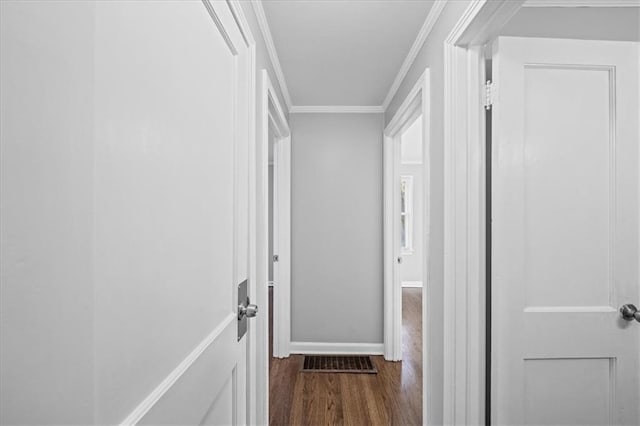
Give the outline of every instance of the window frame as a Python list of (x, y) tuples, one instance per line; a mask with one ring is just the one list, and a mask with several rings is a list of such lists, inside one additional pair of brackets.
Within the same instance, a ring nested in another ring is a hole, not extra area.
[[(413, 239), (413, 217), (414, 213), (413, 192), (414, 188), (413, 181), (414, 177), (411, 175), (400, 175), (400, 190), (401, 194), (400, 198), (401, 202), (400, 209), (400, 218), (404, 217), (404, 221), (405, 225), (403, 229), (402, 224), (402, 220), (400, 221), (401, 225), (400, 234), (400, 244), (401, 254), (414, 254)], [(404, 206), (402, 204), (402, 189), (403, 183), (405, 188), (404, 197)], [(404, 234), (405, 246), (402, 245), (402, 235)], [(403, 206), (405, 210), (403, 212)]]

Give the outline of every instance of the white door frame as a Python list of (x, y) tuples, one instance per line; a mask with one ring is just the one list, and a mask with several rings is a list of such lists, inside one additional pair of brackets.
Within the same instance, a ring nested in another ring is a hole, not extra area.
[(269, 222), (268, 173), (269, 126), (271, 126), (276, 139), (274, 149), (274, 208), (278, 222), (274, 229), (274, 247), (278, 248), (279, 261), (277, 266), (278, 270), (278, 281), (273, 287), (274, 299), (273, 356), (281, 358), (290, 356), (290, 308), (291, 246), (291, 137), (286, 115), (280, 103), (273, 85), (266, 70), (262, 70), (259, 106), (259, 135), (257, 143), (256, 170), (256, 249), (257, 267), (256, 271), (257, 295), (257, 303), (261, 312), (259, 316), (256, 349), (258, 375), (256, 384), (257, 396), (257, 420), (254, 424), (268, 424), (269, 414), (269, 359), (271, 355), (268, 351), (269, 343), (268, 265), (270, 261), (268, 243)]
[(485, 424), (485, 352), (486, 348), (485, 247), (485, 152), (483, 95), (484, 85), (484, 44), (493, 38), (520, 8), (524, 0), (473, 0), (444, 42), (445, 110), (445, 176), (444, 197), (445, 201), (444, 294), (444, 424)]
[(429, 247), (430, 225), (429, 213), (430, 199), (429, 195), (430, 135), (430, 69), (426, 69), (407, 96), (384, 131), (383, 165), (384, 235), (384, 355), (386, 360), (397, 361), (402, 360), (402, 291), (399, 273), (398, 259), (401, 255), (400, 244), (400, 223), (398, 207), (400, 203), (400, 135), (419, 115), (423, 116), (422, 124), (423, 152), (422, 156), (424, 211), (422, 219), (424, 228), (423, 235), (423, 291), (422, 298), (423, 362), (424, 369), (423, 380), (423, 418), (428, 419), (427, 414), (432, 411), (428, 409), (431, 394), (430, 389), (426, 384), (433, 373), (433, 367), (429, 360), (427, 348), (432, 335), (429, 329), (436, 323), (427, 319), (431, 311), (428, 307), (430, 286), (429, 279)]

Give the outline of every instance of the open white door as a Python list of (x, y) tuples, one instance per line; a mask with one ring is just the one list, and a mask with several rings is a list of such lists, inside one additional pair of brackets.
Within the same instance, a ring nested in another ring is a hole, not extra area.
[[(213, 288), (213, 297), (206, 302), (209, 334), (186, 360), (185, 369), (178, 380), (153, 406), (141, 419), (131, 419), (131, 423), (152, 424), (170, 424), (243, 425), (248, 423), (247, 415), (250, 410), (247, 387), (248, 366), (248, 334), (256, 330), (248, 324), (250, 313), (240, 316), (240, 305), (246, 305), (248, 292), (249, 246), (249, 140), (251, 83), (251, 54), (228, 1), (207, 1), (176, 4), (174, 9), (175, 19), (181, 19), (183, 14), (192, 18), (193, 26), (200, 25), (202, 44), (198, 60), (182, 66), (200, 68), (197, 75), (206, 74), (206, 79), (200, 79), (201, 93), (197, 105), (189, 105), (190, 111), (199, 110), (193, 121), (193, 126), (202, 130), (203, 141), (185, 136), (182, 143), (189, 147), (184, 151), (198, 153), (193, 146), (198, 142), (206, 147), (198, 158), (188, 158), (192, 173), (202, 178), (192, 184), (198, 188), (183, 188), (192, 196), (201, 199), (200, 211), (194, 213), (208, 212), (209, 216), (198, 235), (192, 235), (209, 259), (207, 264), (193, 264), (194, 274)], [(123, 13), (131, 8), (124, 7)]]
[(493, 424), (568, 425), (640, 425), (640, 322), (623, 320), (619, 310), (625, 303), (640, 306), (639, 255), (639, 169), (638, 43), (501, 37), (493, 45), (493, 75), (499, 94), (493, 107), (492, 264), (492, 420)]
[[(147, 79), (155, 78), (178, 86), (174, 103), (180, 106), (167, 115), (165, 128), (179, 119), (182, 111), (186, 117), (171, 141), (182, 146), (178, 152), (181, 168), (156, 171), (182, 184), (172, 209), (165, 209), (180, 221), (174, 227), (190, 234), (188, 242), (182, 250), (186, 255), (176, 261), (189, 266), (189, 273), (179, 278), (187, 283), (197, 282), (205, 290), (196, 294), (185, 284), (185, 291), (191, 290), (189, 306), (207, 321), (203, 324), (204, 338), (155, 391), (125, 420), (123, 424), (246, 425), (249, 408), (247, 385), (248, 365), (248, 335), (239, 333), (244, 327), (254, 333), (256, 327), (248, 327), (246, 316), (239, 322), (239, 304), (246, 304), (249, 285), (239, 290), (239, 284), (248, 280), (249, 258), (249, 142), (251, 82), (251, 53), (229, 2), (205, 0), (201, 2), (168, 3), (146, 2), (105, 2), (100, 4), (99, 14), (101, 27), (109, 30), (101, 39), (109, 47), (116, 38), (124, 44), (141, 45), (149, 39), (163, 40), (159, 34), (168, 34), (168, 41), (175, 38), (162, 23), (173, 20), (188, 22), (189, 30), (183, 29), (181, 44), (157, 43), (160, 53), (152, 57), (149, 49), (126, 62), (122, 59), (123, 49), (104, 49), (104, 64), (117, 64), (98, 75), (104, 89), (99, 116), (116, 117), (130, 113), (117, 102), (129, 93), (136, 93), (140, 84), (128, 74), (121, 75), (116, 66), (122, 63), (160, 64), (157, 72), (146, 72)], [(176, 59), (174, 50), (180, 52), (190, 49), (194, 53)], [(155, 215), (168, 223), (164, 211)], [(150, 20), (163, 10), (162, 19)], [(161, 102), (156, 109), (163, 110)]]
[[(249, 257), (249, 204), (249, 124), (250, 109), (249, 100), (254, 94), (250, 93), (251, 65), (250, 52), (227, 2), (206, 0), (205, 4), (218, 24), (219, 36), (218, 70), (213, 71), (212, 77), (219, 89), (215, 94), (221, 110), (231, 114), (231, 120), (219, 120), (220, 131), (211, 143), (228, 146), (219, 148), (233, 170), (228, 176), (233, 176), (232, 195), (233, 204), (222, 202), (218, 206), (225, 211), (220, 218), (226, 221), (226, 226), (219, 222), (219, 230), (226, 229), (225, 236), (231, 240), (218, 240), (218, 244), (226, 248), (232, 255), (231, 264), (226, 268), (230, 275), (226, 275), (213, 284), (220, 287), (220, 297), (212, 302), (219, 305), (219, 315), (216, 320), (220, 335), (211, 348), (212, 369), (211, 380), (216, 387), (212, 392), (218, 395), (202, 423), (206, 424), (247, 425), (247, 413), (254, 408), (248, 407), (247, 374), (248, 360), (248, 335), (243, 333), (255, 332), (255, 328), (247, 325), (252, 312), (240, 312), (240, 305), (249, 303), (247, 297), (248, 285), (242, 288), (241, 283), (248, 279)], [(218, 185), (230, 184), (231, 180), (220, 178)]]

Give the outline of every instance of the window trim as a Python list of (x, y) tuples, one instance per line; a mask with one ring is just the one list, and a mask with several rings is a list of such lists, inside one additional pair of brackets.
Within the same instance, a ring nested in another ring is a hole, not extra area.
[(401, 229), (401, 234), (405, 232), (405, 246), (401, 246), (401, 254), (409, 255), (414, 253), (413, 240), (413, 235), (414, 229), (413, 225), (414, 219), (414, 203), (413, 196), (414, 194), (413, 175), (401, 175), (400, 178), (401, 189), (404, 182), (405, 188), (405, 212), (402, 211), (402, 204), (400, 207), (400, 218), (405, 217), (405, 229)]

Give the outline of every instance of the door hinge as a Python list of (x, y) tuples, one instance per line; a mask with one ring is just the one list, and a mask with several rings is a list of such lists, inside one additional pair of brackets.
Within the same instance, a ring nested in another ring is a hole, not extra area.
[(278, 262), (279, 260), (279, 255), (273, 255), (272, 261), (274, 262)]
[(497, 97), (497, 84), (489, 80), (485, 82), (484, 101), (484, 106), (486, 110), (490, 110), (492, 106), (495, 102)]

